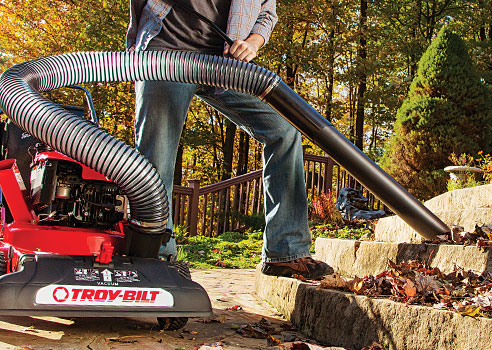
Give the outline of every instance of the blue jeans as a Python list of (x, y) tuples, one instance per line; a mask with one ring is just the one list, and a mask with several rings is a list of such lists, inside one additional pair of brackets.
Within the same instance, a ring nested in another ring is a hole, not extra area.
[[(230, 90), (220, 91), (216, 88), (191, 84), (163, 81), (144, 81), (135, 83), (136, 97), (136, 108), (135, 129), (137, 149), (152, 162), (159, 172), (167, 189), (170, 203), (173, 185), (174, 166), (179, 140), (192, 97), (195, 95), (222, 113), (251, 136), (263, 144), (263, 171), (265, 216), (266, 224), (264, 232), (263, 262), (282, 262), (308, 256), (311, 243), (311, 238), (308, 226), (306, 194), (302, 153), (301, 135), (296, 129), (269, 106), (254, 96)], [(173, 238), (159, 254), (166, 256), (170, 254), (176, 256), (176, 244)], [(168, 227), (172, 229), (172, 219), (168, 223)]]

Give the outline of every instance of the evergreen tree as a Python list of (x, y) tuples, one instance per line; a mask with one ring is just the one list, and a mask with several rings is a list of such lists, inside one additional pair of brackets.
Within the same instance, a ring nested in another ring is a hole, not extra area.
[(418, 199), (428, 199), (445, 191), (446, 175), (442, 169), (449, 164), (448, 156), (453, 152), (457, 154), (466, 153), (475, 153), (481, 150), (488, 152), (492, 151), (492, 117), (490, 97), (486, 87), (480, 80), (462, 39), (445, 26), (420, 59), (416, 76), (412, 82), (409, 94), (398, 111), (394, 135), (391, 139), (381, 165)]

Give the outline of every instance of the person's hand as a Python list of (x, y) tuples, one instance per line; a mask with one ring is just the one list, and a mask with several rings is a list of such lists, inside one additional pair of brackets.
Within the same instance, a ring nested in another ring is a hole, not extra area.
[(228, 55), (238, 60), (248, 62), (255, 58), (259, 49), (264, 43), (264, 38), (257, 34), (252, 34), (245, 40), (237, 40), (231, 45), (226, 45), (224, 51), (224, 55)]

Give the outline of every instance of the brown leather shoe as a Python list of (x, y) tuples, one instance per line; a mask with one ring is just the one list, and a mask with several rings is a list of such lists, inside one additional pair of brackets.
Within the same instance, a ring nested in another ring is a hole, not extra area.
[(296, 274), (308, 279), (316, 280), (321, 278), (326, 275), (334, 272), (333, 268), (324, 262), (315, 260), (310, 257), (305, 257), (285, 262), (271, 263), (263, 263), (261, 269), (262, 273), (268, 275), (275, 276), (290, 277)]

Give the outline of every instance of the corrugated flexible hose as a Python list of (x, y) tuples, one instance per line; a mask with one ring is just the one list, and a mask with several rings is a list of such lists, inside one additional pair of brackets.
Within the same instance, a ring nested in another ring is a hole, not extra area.
[(201, 84), (237, 90), (259, 96), (267, 90), (278, 78), (272, 73), (263, 68), (246, 63), (214, 56), (186, 52), (164, 51), (150, 51), (148, 52), (100, 52), (72, 53), (38, 59), (17, 65), (4, 72), (0, 78), (0, 106), (16, 125), (56, 150), (99, 172), (112, 179), (128, 197), (131, 216), (131, 227), (148, 239), (132, 243), (139, 246), (129, 250), (132, 255), (155, 255), (155, 249), (150, 253), (140, 246), (152, 245), (161, 245), (154, 238), (162, 236), (168, 216), (168, 201), (165, 187), (156, 170), (144, 157), (135, 150), (87, 121), (76, 116), (43, 97), (39, 92), (48, 91), (70, 85), (92, 82), (134, 81), (147, 80), (165, 80)]

